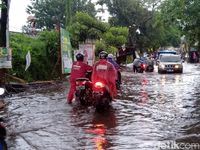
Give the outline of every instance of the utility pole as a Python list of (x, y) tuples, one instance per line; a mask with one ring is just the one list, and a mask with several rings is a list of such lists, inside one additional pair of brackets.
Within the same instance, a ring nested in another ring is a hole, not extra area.
[[(7, 47), (8, 49), (9, 45), (8, 35), (9, 31), (8, 20), (9, 12), (10, 0), (1, 0), (2, 4), (1, 2), (2, 6), (1, 4), (2, 7), (0, 9), (1, 9), (0, 28), (0, 47)], [(4, 84), (5, 82), (5, 75), (7, 71), (5, 68), (1, 69), (0, 67), (0, 84)]]
[(8, 20), (9, 8), (10, 0), (2, 0), (1, 16), (0, 21), (0, 47), (8, 47)]
[(137, 25), (133, 24), (129, 26), (128, 27), (128, 40), (129, 50), (130, 48), (132, 52), (132, 56), (133, 62), (136, 57), (135, 52), (137, 47), (136, 44), (137, 43), (136, 40), (136, 33), (135, 35), (136, 26)]

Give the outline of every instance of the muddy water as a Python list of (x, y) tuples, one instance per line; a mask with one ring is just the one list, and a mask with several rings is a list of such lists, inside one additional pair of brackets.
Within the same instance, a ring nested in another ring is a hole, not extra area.
[[(191, 144), (196, 144), (194, 149), (200, 149), (200, 125), (199, 121), (200, 115), (200, 66), (193, 64), (184, 64), (184, 70), (183, 74), (158, 74), (156, 70), (152, 73), (135, 74), (129, 71), (122, 72), (123, 80), (122, 88), (117, 98), (112, 104), (111, 108), (108, 112), (102, 113), (98, 113), (91, 107), (86, 108), (80, 106), (75, 103), (69, 105), (65, 103), (67, 88), (65, 89), (56, 87), (55, 89), (40, 90), (18, 94), (6, 99), (9, 103), (8, 110), (8, 129), (9, 135), (7, 139), (10, 150), (100, 150), (144, 150), (171, 149), (175, 149), (178, 144), (182, 144), (179, 149), (186, 145), (191, 147)], [(63, 85), (68, 87), (67, 82)]]

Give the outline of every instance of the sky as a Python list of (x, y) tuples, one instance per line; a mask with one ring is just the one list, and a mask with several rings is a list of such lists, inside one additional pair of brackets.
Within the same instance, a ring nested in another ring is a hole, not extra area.
[[(26, 21), (27, 21), (27, 17), (30, 16), (26, 13), (26, 9), (29, 4), (30, 4), (30, 0), (11, 0), (9, 14), (9, 29), (10, 31), (21, 32), (22, 26), (27, 24)], [(106, 19), (108, 15), (108, 14), (109, 13), (105, 13)], [(92, 2), (96, 2), (96, 0), (92, 0)]]
[(26, 25), (26, 23), (28, 15), (26, 12), (27, 5), (30, 4), (30, 0), (11, 0), (9, 14), (9, 29), (10, 31), (14, 31), (21, 32), (21, 29), (23, 25)]

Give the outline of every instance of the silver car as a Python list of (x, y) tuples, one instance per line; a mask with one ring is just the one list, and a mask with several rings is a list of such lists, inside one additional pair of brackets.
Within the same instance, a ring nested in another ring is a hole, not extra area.
[(182, 73), (183, 71), (183, 67), (182, 60), (180, 55), (170, 54), (165, 54), (167, 55), (162, 55), (159, 61), (158, 69), (158, 73)]

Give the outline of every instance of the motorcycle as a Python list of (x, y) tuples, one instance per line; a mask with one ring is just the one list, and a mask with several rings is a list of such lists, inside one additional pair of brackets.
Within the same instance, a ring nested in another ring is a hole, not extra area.
[(5, 93), (5, 89), (0, 87), (0, 109), (4, 108), (5, 104), (3, 100), (3, 97)]
[(109, 92), (109, 89), (107, 85), (102, 82), (98, 82), (100, 81), (93, 83), (93, 90), (92, 94), (93, 100), (93, 104), (97, 111), (99, 111), (104, 110), (109, 108), (111, 101), (112, 103), (112, 98)]
[(5, 89), (0, 87), (0, 96), (1, 96), (5, 93)]
[(139, 66), (137, 66), (137, 72), (139, 73), (143, 73), (146, 69), (146, 64), (142, 62), (142, 64), (141, 62)]
[(88, 105), (92, 104), (92, 84), (90, 80), (91, 73), (87, 73), (85, 78), (80, 78), (76, 79), (76, 89), (75, 93), (76, 101), (80, 102), (81, 105)]
[(146, 68), (147, 66), (145, 62), (145, 61), (142, 60), (138, 58), (136, 58), (133, 63), (133, 70), (134, 72), (143, 73), (145, 70), (146, 72)]
[[(5, 140), (6, 136), (7, 132), (6, 134), (6, 128), (3, 122), (2, 123), (2, 118), (0, 121), (0, 150), (7, 150), (7, 144)], [(5, 89), (0, 87), (0, 100), (5, 92)]]

